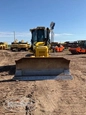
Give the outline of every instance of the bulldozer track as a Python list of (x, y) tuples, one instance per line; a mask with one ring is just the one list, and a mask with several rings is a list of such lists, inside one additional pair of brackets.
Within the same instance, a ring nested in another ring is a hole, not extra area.
[[(52, 99), (51, 99), (49, 94), (47, 94), (49, 93), (45, 94), (46, 98), (50, 101), (49, 102), (53, 109), (56, 107)], [(45, 87), (47, 90), (48, 92), (48, 84), (46, 80), (45, 82)]]

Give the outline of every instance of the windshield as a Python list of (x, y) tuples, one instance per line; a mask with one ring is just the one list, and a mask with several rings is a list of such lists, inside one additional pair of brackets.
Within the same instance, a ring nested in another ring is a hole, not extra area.
[(43, 42), (45, 37), (44, 32), (44, 30), (40, 29), (42, 30), (37, 30), (37, 41), (39, 42)]
[(32, 31), (32, 43), (37, 42), (43, 42), (45, 37), (45, 35), (44, 30), (40, 29)]

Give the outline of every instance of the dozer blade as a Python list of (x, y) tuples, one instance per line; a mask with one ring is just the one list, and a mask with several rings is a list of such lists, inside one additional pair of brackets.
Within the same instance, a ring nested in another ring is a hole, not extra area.
[(16, 61), (16, 71), (15, 75), (13, 79), (16, 80), (43, 80), (52, 79), (61, 80), (68, 79), (72, 79), (72, 77), (69, 71), (69, 66), (70, 60), (68, 60), (64, 58), (60, 57), (62, 58), (58, 57), (27, 57), (23, 58), (19, 60)]

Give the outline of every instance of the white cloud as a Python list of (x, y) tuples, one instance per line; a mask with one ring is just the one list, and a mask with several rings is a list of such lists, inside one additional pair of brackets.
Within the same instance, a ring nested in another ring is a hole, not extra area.
[(55, 33), (55, 37), (62, 36), (71, 36), (74, 35), (69, 33), (65, 33), (57, 34)]
[[(0, 38), (13, 38), (14, 37), (14, 33), (12, 32), (0, 32)], [(15, 37), (30, 37), (31, 36), (30, 32), (15, 32)]]

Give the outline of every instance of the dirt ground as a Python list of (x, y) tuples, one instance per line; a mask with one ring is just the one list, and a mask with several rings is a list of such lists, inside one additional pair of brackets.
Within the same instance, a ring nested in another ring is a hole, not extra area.
[(73, 80), (58, 80), (60, 81), (55, 80), (51, 80), (35, 81), (7, 81), (8, 79), (13, 78), (15, 71), (15, 60), (19, 59), (29, 53), (27, 52), (12, 52), (3, 50), (0, 50), (0, 115), (86, 115), (86, 54), (80, 55), (69, 55), (71, 54), (67, 51), (65, 51), (61, 53), (54, 53), (50, 54), (56, 56), (61, 56), (71, 60), (70, 65), (70, 70), (73, 77)]

